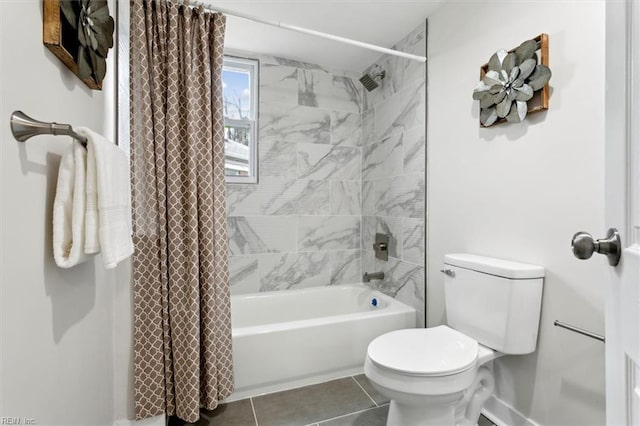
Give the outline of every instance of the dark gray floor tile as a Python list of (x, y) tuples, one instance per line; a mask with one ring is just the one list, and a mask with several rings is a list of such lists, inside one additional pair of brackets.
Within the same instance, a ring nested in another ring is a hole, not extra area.
[(187, 426), (191, 425), (198, 426), (206, 426), (208, 425), (208, 421), (201, 415), (200, 419), (195, 423), (188, 423), (186, 422), (174, 415), (175, 416), (169, 416), (167, 420), (167, 426)]
[(375, 406), (371, 401), (362, 391), (352, 378), (348, 377), (319, 384), (291, 390), (256, 397), (252, 398), (259, 426), (287, 426), (306, 425), (373, 407)]
[(389, 400), (375, 390), (365, 375), (361, 374), (353, 377), (362, 387), (376, 403), (378, 405), (383, 405), (389, 403)]
[(250, 399), (246, 399), (218, 405), (215, 410), (201, 410), (201, 418), (195, 423), (186, 423), (174, 416), (169, 419), (169, 426), (256, 426)]
[(369, 409), (365, 411), (330, 420), (323, 422), (321, 422), (319, 426), (385, 426), (389, 408), (388, 404), (380, 407)]
[(481, 415), (478, 422), (478, 426), (495, 426), (493, 422), (492, 422), (483, 415)]

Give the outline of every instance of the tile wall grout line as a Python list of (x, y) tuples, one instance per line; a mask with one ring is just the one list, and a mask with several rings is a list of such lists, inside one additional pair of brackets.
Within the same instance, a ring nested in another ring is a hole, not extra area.
[(316, 425), (316, 424), (320, 426), (324, 423), (335, 420), (347, 417), (352, 415), (359, 414), (382, 407), (389, 405), (390, 404), (382, 404), (384, 405), (369, 408), (342, 415), (322, 420), (320, 422), (312, 423), (305, 425), (306, 426), (312, 426)]
[(259, 426), (257, 418), (257, 416), (254, 405), (253, 401), (253, 397), (249, 397), (250, 401), (253, 415), (255, 423), (256, 426)]
[(366, 391), (362, 386), (355, 378), (356, 377), (352, 376), (351, 377), (357, 385), (367, 396), (373, 402), (377, 409), (378, 406), (379, 408), (379, 406), (376, 402)]

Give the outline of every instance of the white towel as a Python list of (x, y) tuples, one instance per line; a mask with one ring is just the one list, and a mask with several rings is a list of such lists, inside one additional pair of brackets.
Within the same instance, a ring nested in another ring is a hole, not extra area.
[(132, 255), (133, 249), (131, 218), (131, 196), (130, 179), (128, 158), (122, 150), (102, 136), (86, 128), (78, 128), (77, 132), (87, 137), (88, 141), (87, 146), (86, 228), (85, 253), (94, 253), (101, 251), (105, 268), (110, 269), (115, 267), (118, 263)]
[[(86, 254), (100, 253), (99, 221), (98, 202), (98, 194), (95, 155), (93, 149), (90, 155), (88, 152), (86, 179), (86, 234), (84, 246), (84, 250)], [(86, 132), (82, 133), (82, 128), (76, 130), (89, 138)], [(89, 148), (89, 144), (87, 144), (87, 149)], [(91, 166), (88, 165), (90, 161)]]
[(88, 259), (84, 252), (85, 232), (86, 184), (86, 171), (87, 151), (79, 142), (74, 140), (62, 157), (59, 169), (56, 192), (53, 209), (53, 245), (54, 259), (57, 265), (62, 268), (69, 268), (83, 262)]

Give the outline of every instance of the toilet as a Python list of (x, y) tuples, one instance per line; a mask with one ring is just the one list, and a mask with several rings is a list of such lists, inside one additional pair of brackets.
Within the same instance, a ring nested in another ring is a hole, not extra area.
[(536, 348), (542, 296), (544, 267), (469, 254), (449, 254), (444, 257), (444, 281), (447, 324), (429, 328), (396, 330), (377, 337), (369, 344), (364, 367), (365, 374), (375, 389), (391, 400), (386, 426), (476, 426), (483, 406), (494, 390), (494, 378), (486, 363), (503, 355), (521, 355), (533, 352)]

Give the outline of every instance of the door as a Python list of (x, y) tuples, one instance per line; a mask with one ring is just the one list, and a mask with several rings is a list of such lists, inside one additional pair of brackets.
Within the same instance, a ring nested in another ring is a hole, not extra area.
[(608, 277), (602, 285), (606, 285), (606, 408), (607, 426), (640, 425), (640, 6), (636, 0), (606, 1), (606, 47), (605, 162), (605, 197), (607, 226), (619, 228), (623, 249), (621, 261), (616, 267), (608, 268)]

